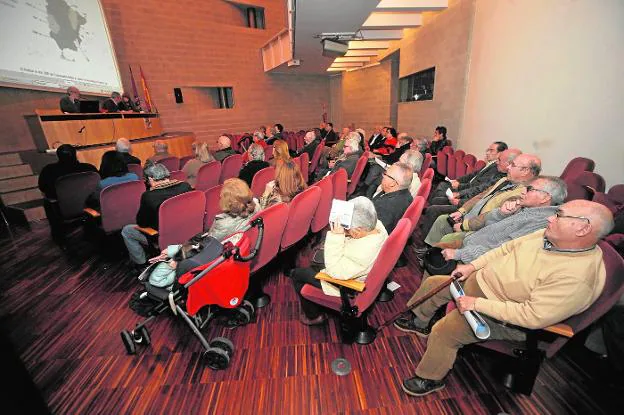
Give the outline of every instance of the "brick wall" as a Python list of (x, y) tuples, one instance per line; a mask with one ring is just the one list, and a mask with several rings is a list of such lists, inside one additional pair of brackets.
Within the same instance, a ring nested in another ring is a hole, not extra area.
[[(102, 0), (125, 90), (132, 91), (128, 66), (132, 65), (136, 78), (139, 65), (143, 68), (152, 98), (160, 113), (165, 131), (192, 131), (201, 139), (213, 142), (222, 131), (237, 132), (251, 131), (264, 124), (268, 125), (279, 122), (289, 131), (319, 125), (323, 105), (329, 103), (329, 82), (326, 76), (271, 75), (263, 73), (260, 47), (286, 25), (285, 1), (277, 0), (255, 0), (251, 3), (265, 8), (266, 31), (243, 27), (244, 17), (233, 4), (220, 0), (182, 2)], [(0, 87), (0, 152), (27, 150), (35, 147), (24, 117), (36, 108), (57, 108), (60, 94)], [(232, 86), (234, 90), (234, 109), (216, 109), (208, 107), (203, 99), (196, 98), (204, 93), (193, 88), (203, 86)], [(184, 104), (176, 104), (173, 93), (174, 87), (180, 87), (185, 98)]]

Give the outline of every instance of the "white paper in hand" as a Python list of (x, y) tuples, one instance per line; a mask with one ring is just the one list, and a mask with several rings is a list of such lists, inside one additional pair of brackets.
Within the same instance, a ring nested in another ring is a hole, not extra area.
[(377, 164), (383, 168), (384, 170), (387, 169), (387, 163), (383, 162), (380, 158), (376, 157), (375, 156), (374, 160)]
[(351, 223), (353, 214), (353, 210), (354, 206), (346, 201), (335, 199), (333, 199), (329, 217), (329, 222), (339, 223), (345, 228), (350, 228)]
[(453, 181), (448, 177), (446, 175), (444, 180), (450, 183)]
[(449, 200), (453, 198), (453, 193), (451, 189), (449, 187), (446, 191), (446, 195)]

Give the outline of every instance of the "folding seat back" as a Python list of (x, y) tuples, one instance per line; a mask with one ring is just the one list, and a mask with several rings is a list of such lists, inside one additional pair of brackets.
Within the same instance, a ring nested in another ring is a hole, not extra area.
[(255, 198), (260, 198), (264, 192), (267, 183), (275, 179), (275, 168), (271, 166), (262, 169), (257, 172), (254, 176), (252, 180), (251, 190)]
[(162, 159), (156, 163), (161, 164), (165, 166), (170, 172), (179, 170), (180, 168), (180, 162), (179, 158), (174, 156), (170, 156)]
[(180, 170), (182, 170), (188, 161), (196, 157), (193, 155), (188, 155), (190, 156), (185, 156), (180, 158), (179, 167), (180, 165)]
[(200, 191), (204, 191), (219, 184), (219, 180), (221, 169), (221, 164), (217, 161), (212, 161), (214, 162), (207, 163), (201, 166), (198, 170), (196, 178), (195, 189)]
[(321, 194), (318, 206), (311, 223), (311, 231), (314, 233), (318, 232), (327, 226), (329, 222), (329, 215), (331, 208), (333, 197), (333, 186), (332, 177), (328, 176), (314, 184), (315, 187), (319, 187), (321, 190)]
[(264, 148), (265, 156), (265, 161), (269, 162), (268, 161), (273, 158), (273, 146), (269, 145), (268, 145)]
[(173, 179), (181, 181), (186, 181), (187, 179), (187, 174), (180, 170), (175, 170), (177, 171), (171, 171), (170, 174), (170, 178)]
[(620, 205), (624, 204), (624, 184), (619, 184), (612, 186), (609, 190), (607, 194), (610, 200), (614, 202), (615, 204)]
[(610, 209), (612, 213), (613, 213), (617, 212), (618, 208), (617, 204), (612, 200), (609, 197), (606, 193), (602, 192), (594, 192), (593, 196), (591, 200), (597, 203), (599, 203), (605, 206)]
[(593, 196), (593, 193), (589, 187), (575, 183), (576, 182), (569, 182), (571, 183), (566, 183), (567, 187), (567, 196), (565, 202), (573, 200), (592, 200)]
[(431, 165), (432, 157), (430, 153), (425, 153), (423, 161), (419, 175), (422, 180), (423, 176), (430, 166)]
[(205, 204), (204, 229), (206, 232), (213, 225), (214, 219), (216, 215), (222, 212), (219, 202), (220, 202), (220, 196), (222, 185), (216, 185), (204, 191), (205, 197)]
[(447, 176), (448, 171), (447, 167), (447, 163), (449, 158), (447, 153), (443, 151), (438, 151), (436, 161), (436, 169), (439, 174), (443, 176)]
[(604, 178), (600, 175), (596, 173), (587, 171), (583, 171), (574, 176), (571, 180), (575, 183), (580, 185), (589, 187), (592, 191), (605, 192), (605, 182)]
[(132, 173), (136, 174), (139, 179), (139, 180), (143, 180), (143, 169), (141, 165), (140, 164), (130, 163), (132, 164), (128, 164), (128, 169), (130, 173)]
[(348, 175), (345, 169), (341, 168), (331, 175), (332, 177), (333, 188), (334, 194), (333, 199), (346, 200), (347, 190), (347, 183)]
[(424, 198), (420, 196), (416, 196), (413, 201), (406, 210), (401, 218), (410, 219), (411, 229), (409, 233), (411, 235), (414, 231), (419, 221), (424, 207), (426, 202)]
[(203, 231), (205, 206), (205, 196), (204, 192), (198, 191), (191, 191), (172, 197), (161, 204), (159, 211), (159, 248), (164, 249), (167, 245), (183, 243), (196, 234)]
[(82, 217), (84, 213), (85, 203), (87, 199), (95, 190), (100, 180), (100, 175), (96, 172), (79, 172), (59, 177), (55, 183), (58, 205), (60, 210), (61, 216), (64, 220), (70, 220)]
[(310, 162), (309, 170), (309, 174), (313, 174), (317, 168), (321, 156), (324, 148), (325, 146), (325, 140), (322, 140), (316, 148), (312, 158)]
[(222, 161), (221, 165), (221, 169), (219, 179), (219, 184), (221, 184), (226, 180), (233, 177), (238, 177), (238, 175), (242, 166), (242, 162), (243, 156), (239, 154), (235, 154), (227, 157)]
[[(282, 237), (287, 221), (284, 219), (288, 217), (289, 211), (289, 207), (287, 203), (280, 202), (265, 209), (257, 213), (251, 220), (261, 217), (264, 222), (264, 233), (262, 242), (259, 251), (256, 256), (252, 261), (251, 266), (251, 273), (255, 273), (278, 255), (279, 250)], [(257, 227), (252, 227), (245, 233), (249, 236), (250, 246), (255, 246), (258, 234)]]
[(474, 171), (479, 171), (483, 169), (487, 164), (484, 160), (479, 160), (475, 163), (474, 168), (473, 172)]
[(458, 150), (454, 151), (453, 155), (459, 158), (460, 158), (464, 159), (462, 158), (466, 155), (465, 151), (461, 150)]
[(141, 197), (145, 190), (145, 184), (141, 181), (131, 181), (129, 182), (114, 184), (103, 189), (100, 193), (101, 221), (101, 227), (105, 233), (110, 233), (119, 230), (128, 224), (136, 223), (136, 217), (140, 204)]
[(298, 157), (299, 161), (300, 169), (303, 177), (306, 182), (308, 181), (309, 163), (309, 156), (308, 154), (304, 152)]
[(456, 178), (458, 178), (465, 175), (466, 173), (466, 164), (464, 160), (464, 158), (457, 158), (456, 156), (456, 163), (455, 172)]
[(427, 200), (429, 196), (429, 194), (431, 190), (432, 185), (432, 181), (428, 179), (423, 179), (419, 188), (418, 189), (416, 196), (420, 196), (421, 197), (425, 200)]
[(454, 150), (451, 143), (451, 140), (448, 140), (449, 144), (448, 146), (443, 147), (441, 151), (442, 151), (449, 155), (453, 155), (454, 154)]
[(469, 166), (473, 167), (476, 163), (477, 161), (476, 157), (472, 154), (466, 154), (463, 158), (463, 162), (468, 166)]
[(350, 181), (348, 181), (347, 194), (349, 197), (355, 191), (358, 185), (363, 172), (367, 164), (368, 158), (363, 155), (358, 160), (355, 168), (351, 176)]
[(446, 176), (450, 178), (450, 179), (454, 179), (457, 177), (456, 174), (456, 167), (458, 159), (456, 157), (454, 153), (453, 155), (449, 155), (447, 159), (447, 171)]
[(299, 241), (307, 235), (310, 225), (318, 206), (322, 191), (319, 187), (311, 186), (294, 197), (289, 204), (289, 213), (285, 229), (283, 233), (280, 245), (282, 249), (286, 249)]
[(428, 168), (424, 174), (421, 178), (421, 180), (430, 179), (428, 180), (433, 180), (434, 175), (434, 171), (432, 168)]
[(588, 158), (580, 157), (576, 157), (568, 162), (561, 175), (560, 178), (567, 181), (569, 179), (571, 179), (580, 173), (586, 171), (593, 172), (595, 166), (595, 162)]

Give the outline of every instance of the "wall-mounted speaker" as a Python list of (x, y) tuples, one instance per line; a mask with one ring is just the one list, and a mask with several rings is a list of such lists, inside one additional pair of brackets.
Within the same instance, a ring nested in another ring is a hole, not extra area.
[(183, 103), (183, 97), (182, 93), (181, 88), (174, 88), (174, 94), (176, 103)]

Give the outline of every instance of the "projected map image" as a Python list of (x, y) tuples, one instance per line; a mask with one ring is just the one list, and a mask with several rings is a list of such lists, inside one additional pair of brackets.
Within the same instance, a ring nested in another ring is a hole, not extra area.
[(74, 85), (84, 92), (100, 95), (108, 95), (113, 91), (120, 91), (122, 87), (111, 41), (106, 26), (103, 12), (98, 0), (0, 0), (0, 14), (2, 22), (0, 26), (0, 85), (41, 89), (64, 90), (69, 86)]

